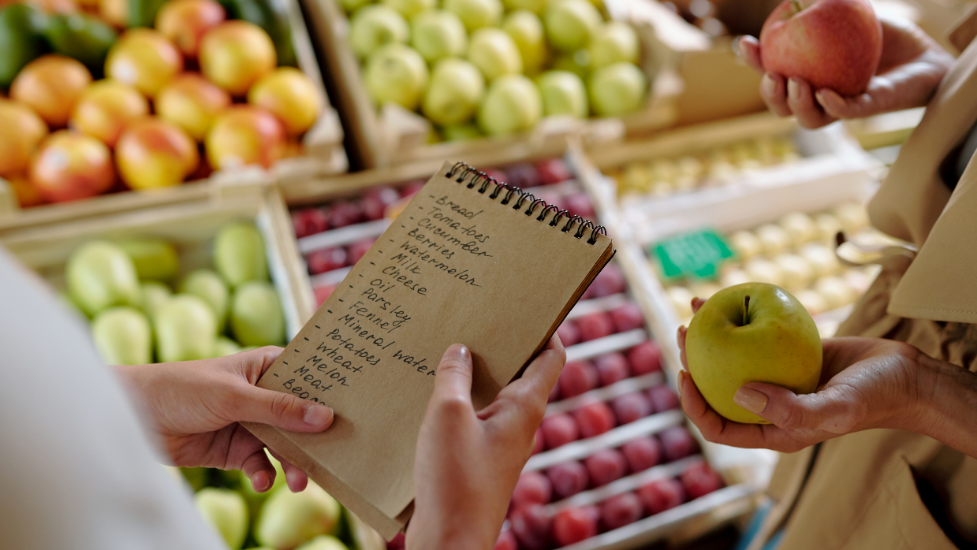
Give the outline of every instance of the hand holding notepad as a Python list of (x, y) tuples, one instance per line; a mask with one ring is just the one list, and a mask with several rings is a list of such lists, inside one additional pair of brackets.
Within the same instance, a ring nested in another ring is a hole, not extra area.
[(471, 350), (474, 365), (472, 399), (477, 410), (487, 405), (541, 349), (613, 253), (612, 243), (599, 228), (463, 165), (444, 165), (406, 207), (263, 376), (258, 385), (330, 405), (337, 415), (331, 430), (320, 434), (300, 434), (249, 423), (248, 429), (294, 464), (306, 470), (317, 483), (389, 539), (409, 520), (414, 493), (413, 477), (416, 443), (440, 358), (449, 345), (460, 342)]

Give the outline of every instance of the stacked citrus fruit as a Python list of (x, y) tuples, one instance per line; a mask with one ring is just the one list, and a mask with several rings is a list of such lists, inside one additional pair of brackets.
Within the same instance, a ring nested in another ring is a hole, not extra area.
[[(314, 124), (324, 105), (321, 93), (299, 69), (283, 65), (294, 62), (294, 51), (284, 43), (278, 26), (230, 18), (245, 10), (238, 4), (278, 0), (166, 0), (153, 12), (145, 1), (126, 2), (79, 0), (61, 0), (59, 5), (46, 0), (44, 8), (69, 12), (56, 14), (29, 4), (13, 4), (0, 9), (0, 43), (12, 44), (0, 66), (0, 87), (6, 88), (10, 97), (0, 99), (0, 176), (13, 185), (23, 206), (82, 199), (117, 189), (145, 190), (172, 186), (208, 175), (212, 171), (252, 164), (268, 167), (278, 160), (301, 150), (298, 139)], [(136, 18), (152, 20), (153, 27), (137, 26)]]

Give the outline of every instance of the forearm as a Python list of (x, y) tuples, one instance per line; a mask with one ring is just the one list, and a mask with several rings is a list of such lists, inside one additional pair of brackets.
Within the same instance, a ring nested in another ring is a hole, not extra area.
[(921, 407), (918, 426), (914, 429), (940, 441), (972, 457), (977, 458), (977, 374), (955, 365), (921, 355), (919, 363), (921, 368)]

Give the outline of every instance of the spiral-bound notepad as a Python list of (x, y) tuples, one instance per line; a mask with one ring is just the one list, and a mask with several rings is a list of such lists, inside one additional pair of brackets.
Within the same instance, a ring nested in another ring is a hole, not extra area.
[(461, 342), (471, 349), (475, 366), (473, 398), (477, 408), (483, 407), (538, 354), (585, 289), (615, 253), (603, 229), (460, 163), (447, 163), (428, 182), (364, 256), (260, 380), (260, 386), (330, 405), (337, 415), (331, 428), (322, 434), (298, 434), (251, 423), (247, 427), (288, 460), (305, 469), (317, 483), (389, 539), (404, 526), (412, 511), (415, 443), (435, 379), (435, 370), (446, 347)]

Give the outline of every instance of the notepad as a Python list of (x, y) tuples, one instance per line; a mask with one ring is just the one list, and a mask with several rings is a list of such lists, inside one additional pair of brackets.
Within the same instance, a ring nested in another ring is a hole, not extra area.
[(453, 343), (463, 343), (471, 350), (474, 366), (472, 397), (477, 409), (486, 406), (541, 350), (587, 287), (614, 254), (613, 244), (600, 227), (539, 200), (526, 192), (498, 181), (462, 163), (445, 163), (401, 212), (261, 378), (259, 386), (329, 405), (336, 412), (333, 426), (321, 434), (301, 434), (250, 423), (246, 427), (291, 462), (307, 471), (312, 479), (389, 540), (404, 527), (412, 512), (415, 446), (442, 354)]

